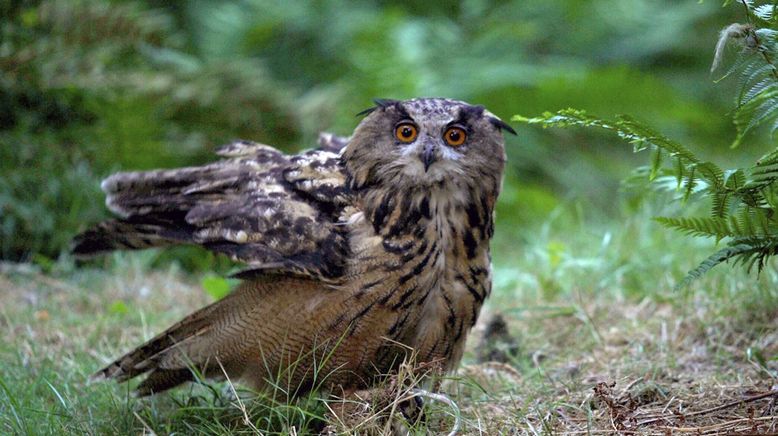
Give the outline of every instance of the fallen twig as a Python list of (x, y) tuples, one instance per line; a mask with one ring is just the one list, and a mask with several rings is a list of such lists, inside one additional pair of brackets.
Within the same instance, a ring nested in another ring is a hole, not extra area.
[(751, 417), (742, 418), (706, 426), (696, 427), (680, 427), (660, 426), (661, 429), (672, 432), (676, 431), (679, 432), (686, 432), (701, 433), (703, 432), (720, 430), (727, 427), (731, 427), (740, 423), (752, 422), (759, 421), (778, 420), (778, 416), (764, 416), (766, 417), (749, 418)]
[[(746, 403), (755, 401), (773, 396), (778, 397), (778, 391), (770, 391), (727, 403), (699, 411), (685, 413), (682, 415), (686, 418), (703, 415), (729, 408), (738, 406)], [(657, 422), (661, 420), (674, 418), (675, 414), (671, 416), (663, 415), (639, 422), (634, 426), (641, 426)]]

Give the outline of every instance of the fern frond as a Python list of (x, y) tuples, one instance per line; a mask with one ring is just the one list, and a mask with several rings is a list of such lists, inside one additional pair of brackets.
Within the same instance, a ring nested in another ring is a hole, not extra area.
[[(655, 189), (667, 189), (672, 176), (682, 201), (687, 201), (696, 193), (711, 201), (711, 217), (689, 218), (655, 218), (661, 225), (695, 237), (715, 237), (717, 242), (727, 237), (729, 245), (710, 256), (696, 268), (690, 271), (679, 287), (686, 285), (720, 263), (732, 260), (745, 266), (749, 271), (754, 267), (761, 271), (767, 259), (778, 253), (778, 148), (763, 156), (754, 167), (724, 171), (716, 164), (702, 160), (686, 147), (628, 116), (619, 116), (613, 121), (590, 115), (581, 110), (567, 109), (554, 114), (547, 112), (536, 118), (516, 116), (512, 120), (549, 127), (595, 127), (613, 132), (632, 145), (635, 152), (650, 149), (652, 153), (650, 164), (635, 171), (627, 183), (641, 178), (650, 182)], [(722, 58), (724, 47), (729, 41), (737, 41), (743, 49), (738, 61), (724, 77), (741, 70), (739, 92), (733, 117), (737, 132), (732, 148), (738, 146), (752, 129), (764, 124), (771, 124), (771, 134), (778, 130), (778, 68), (773, 60), (778, 58), (778, 31), (768, 28), (756, 28), (753, 23), (767, 20), (771, 26), (778, 26), (777, 5), (762, 6), (754, 10), (751, 2), (743, 1), (752, 19), (746, 24), (732, 24), (721, 31), (712, 68), (714, 71)], [(674, 166), (664, 164), (669, 160)]]
[(743, 208), (734, 215), (731, 216), (731, 220), (733, 227), (737, 232), (738, 236), (745, 237), (753, 236), (755, 232), (754, 231), (754, 225), (749, 212), (749, 208)]
[(723, 248), (711, 255), (698, 266), (687, 273), (686, 277), (676, 286), (676, 290), (685, 287), (720, 263), (725, 262), (738, 256), (741, 256), (756, 252), (758, 249), (751, 245), (745, 243)]
[(778, 164), (778, 147), (776, 149), (770, 152), (759, 158), (756, 162), (756, 166)]
[(558, 111), (557, 113), (545, 112), (539, 117), (528, 118), (520, 115), (514, 115), (511, 121), (522, 122), (529, 124), (539, 124), (543, 127), (559, 127), (563, 128), (572, 126), (589, 127), (597, 127), (609, 130), (617, 130), (616, 125), (601, 118), (589, 115), (583, 110), (569, 108)]
[(749, 102), (759, 95), (759, 94), (768, 90), (772, 91), (778, 88), (778, 84), (775, 83), (775, 79), (770, 76), (763, 78), (757, 83), (750, 87), (744, 89), (745, 92), (741, 98), (740, 97), (739, 105), (745, 104)]
[(752, 168), (751, 174), (753, 178), (765, 178), (774, 175), (778, 176), (778, 162), (774, 163), (758, 165)]
[(649, 176), (648, 177), (649, 181), (654, 181), (660, 172), (663, 160), (663, 156), (662, 149), (656, 148), (653, 153)]
[(711, 192), (712, 200), (711, 215), (716, 218), (724, 218), (726, 215), (731, 203), (731, 195), (729, 191), (723, 190), (720, 190)]
[(695, 177), (695, 168), (691, 166), (691, 170), (688, 174), (685, 185), (686, 189), (684, 191), (683, 202), (687, 202), (691, 196), (697, 184)]
[(734, 115), (734, 121), (737, 131), (737, 135), (731, 146), (734, 148), (740, 145), (744, 137), (750, 130), (766, 121), (774, 121), (778, 120), (778, 86), (772, 86), (764, 89), (748, 101), (738, 107)]
[(746, 179), (745, 172), (741, 169), (736, 169), (734, 170), (729, 170), (725, 171), (724, 176), (724, 186), (729, 189), (735, 191), (745, 185)]
[(776, 234), (776, 225), (772, 223), (770, 217), (772, 213), (770, 208), (744, 206), (740, 208), (736, 213), (730, 216), (730, 228), (732, 231), (732, 236), (741, 238), (764, 237), (768, 237), (773, 234)]
[(756, 265), (757, 270), (757, 274), (761, 273), (768, 259), (778, 254), (778, 237), (772, 236), (763, 236), (761, 237), (755, 237), (734, 239), (729, 246), (725, 247), (711, 255), (698, 266), (687, 273), (683, 280), (675, 287), (677, 289), (685, 287), (720, 263), (734, 260), (734, 264), (740, 264), (746, 267), (746, 269), (749, 273)]
[(653, 180), (659, 173), (659, 169), (665, 155), (675, 160), (678, 188), (684, 187), (684, 200), (688, 200), (692, 193), (699, 191), (700, 179), (704, 180), (708, 189), (713, 192), (724, 190), (724, 171), (714, 163), (701, 160), (691, 151), (679, 143), (659, 133), (650, 127), (626, 115), (619, 115), (615, 121), (611, 121), (590, 115), (583, 110), (567, 109), (554, 113), (546, 112), (541, 117), (529, 118), (517, 115), (511, 120), (533, 124), (540, 124), (544, 127), (568, 127), (572, 126), (591, 127), (596, 127), (615, 132), (620, 137), (632, 145), (635, 153), (651, 147), (654, 152), (649, 180)]
[[(756, 28), (751, 24), (746, 25), (734, 24), (727, 28), (735, 28), (739, 31), (734, 35), (739, 39), (746, 54), (740, 57), (745, 61), (736, 67), (742, 69), (740, 76), (739, 86), (740, 90), (736, 101), (737, 106), (733, 119), (737, 132), (736, 137), (733, 141), (731, 148), (738, 147), (742, 142), (746, 134), (755, 127), (768, 122), (772, 124), (772, 131), (778, 130), (778, 68), (773, 61), (778, 53), (776, 43), (777, 31), (768, 27)], [(765, 17), (771, 17), (766, 21), (774, 20), (775, 5), (764, 5), (754, 9), (746, 8), (751, 11), (750, 15), (757, 21)]]
[(755, 265), (757, 268), (757, 274), (761, 273), (766, 263), (769, 258), (778, 254), (778, 237), (774, 236), (756, 236), (758, 237), (741, 238), (733, 240), (730, 244), (731, 246), (740, 245), (746, 245), (752, 249), (739, 255), (735, 259), (735, 264), (742, 264), (750, 273)]
[(710, 184), (714, 186), (715, 190), (719, 190), (724, 187), (725, 173), (723, 169), (711, 162), (706, 161), (696, 163), (692, 168), (703, 176), (702, 178)]
[(682, 160), (680, 159), (676, 159), (676, 171), (677, 189), (680, 189), (682, 183), (685, 176), (685, 168)]
[(755, 33), (760, 40), (761, 47), (758, 47), (762, 50), (770, 50), (769, 44), (775, 43), (778, 36), (778, 31), (770, 28), (763, 27), (755, 30)]
[(715, 189), (711, 190), (710, 193), (712, 202), (711, 215), (717, 218), (724, 218), (728, 215), (732, 202), (733, 197), (738, 196), (738, 192), (746, 183), (746, 176), (742, 169), (730, 170), (725, 171), (722, 177), (722, 184)]
[[(749, 66), (753, 65), (751, 60), (754, 55), (753, 53), (740, 53), (737, 59), (720, 78), (713, 81), (717, 83), (723, 80), (740, 71), (741, 72)], [(718, 66), (720, 62), (720, 57), (718, 58), (714, 58), (713, 64), (711, 68), (711, 72), (715, 71)], [(741, 80), (743, 80), (743, 74), (741, 73)], [(720, 55), (720, 53), (716, 50), (716, 54)]]
[(761, 20), (768, 22), (774, 18), (775, 6), (774, 4), (763, 4), (765, 5), (760, 5), (756, 7), (752, 10), (753, 15)]
[(771, 77), (774, 68), (771, 64), (767, 64), (760, 61), (757, 55), (752, 53), (743, 58), (745, 66), (747, 65), (741, 74), (738, 84), (740, 91), (736, 102), (736, 106), (742, 104), (749, 90), (753, 88), (759, 83), (765, 79)]
[(636, 142), (645, 145), (651, 145), (662, 149), (672, 157), (680, 158), (691, 163), (697, 164), (701, 162), (694, 153), (679, 143), (664, 136), (654, 130), (650, 127), (642, 123), (627, 115), (619, 115), (615, 124), (615, 129), (620, 136), (631, 143)]
[(698, 217), (688, 218), (680, 217), (676, 218), (666, 217), (656, 217), (653, 219), (665, 227), (677, 230), (691, 236), (706, 237), (715, 237), (717, 241), (726, 237), (735, 236), (730, 228), (728, 220), (716, 217), (712, 218), (704, 217)]
[(743, 189), (755, 190), (759, 190), (778, 182), (778, 163), (772, 163), (768, 165), (760, 165), (756, 166), (751, 169), (751, 178), (748, 183)]

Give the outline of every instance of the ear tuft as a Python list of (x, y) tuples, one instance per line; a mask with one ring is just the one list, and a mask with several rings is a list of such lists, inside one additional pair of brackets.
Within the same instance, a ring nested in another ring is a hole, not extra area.
[(376, 110), (380, 108), (385, 109), (392, 106), (396, 106), (399, 104), (399, 100), (389, 99), (384, 99), (376, 98), (372, 100), (376, 106), (366, 109), (356, 114), (356, 116), (363, 116), (368, 115)]
[(517, 132), (509, 125), (505, 122), (498, 118), (494, 117), (490, 117), (489, 120), (490, 123), (499, 129), (502, 130), (506, 131), (514, 135), (517, 135)]

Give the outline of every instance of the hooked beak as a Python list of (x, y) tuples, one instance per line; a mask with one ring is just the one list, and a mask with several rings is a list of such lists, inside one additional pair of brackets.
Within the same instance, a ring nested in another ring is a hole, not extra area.
[(423, 163), (425, 172), (427, 172), (431, 164), (436, 160), (434, 150), (434, 144), (425, 144), (423, 152), (422, 151), (421, 159)]

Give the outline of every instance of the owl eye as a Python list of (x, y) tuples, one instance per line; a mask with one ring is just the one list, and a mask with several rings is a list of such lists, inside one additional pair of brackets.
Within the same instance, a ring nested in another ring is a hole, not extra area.
[(416, 138), (418, 133), (417, 127), (410, 123), (400, 123), (395, 129), (395, 137), (402, 142), (407, 143), (413, 142)]
[(457, 127), (450, 127), (445, 131), (444, 135), (444, 139), (448, 145), (453, 147), (457, 147), (463, 144), (467, 138), (467, 134), (463, 128)]

